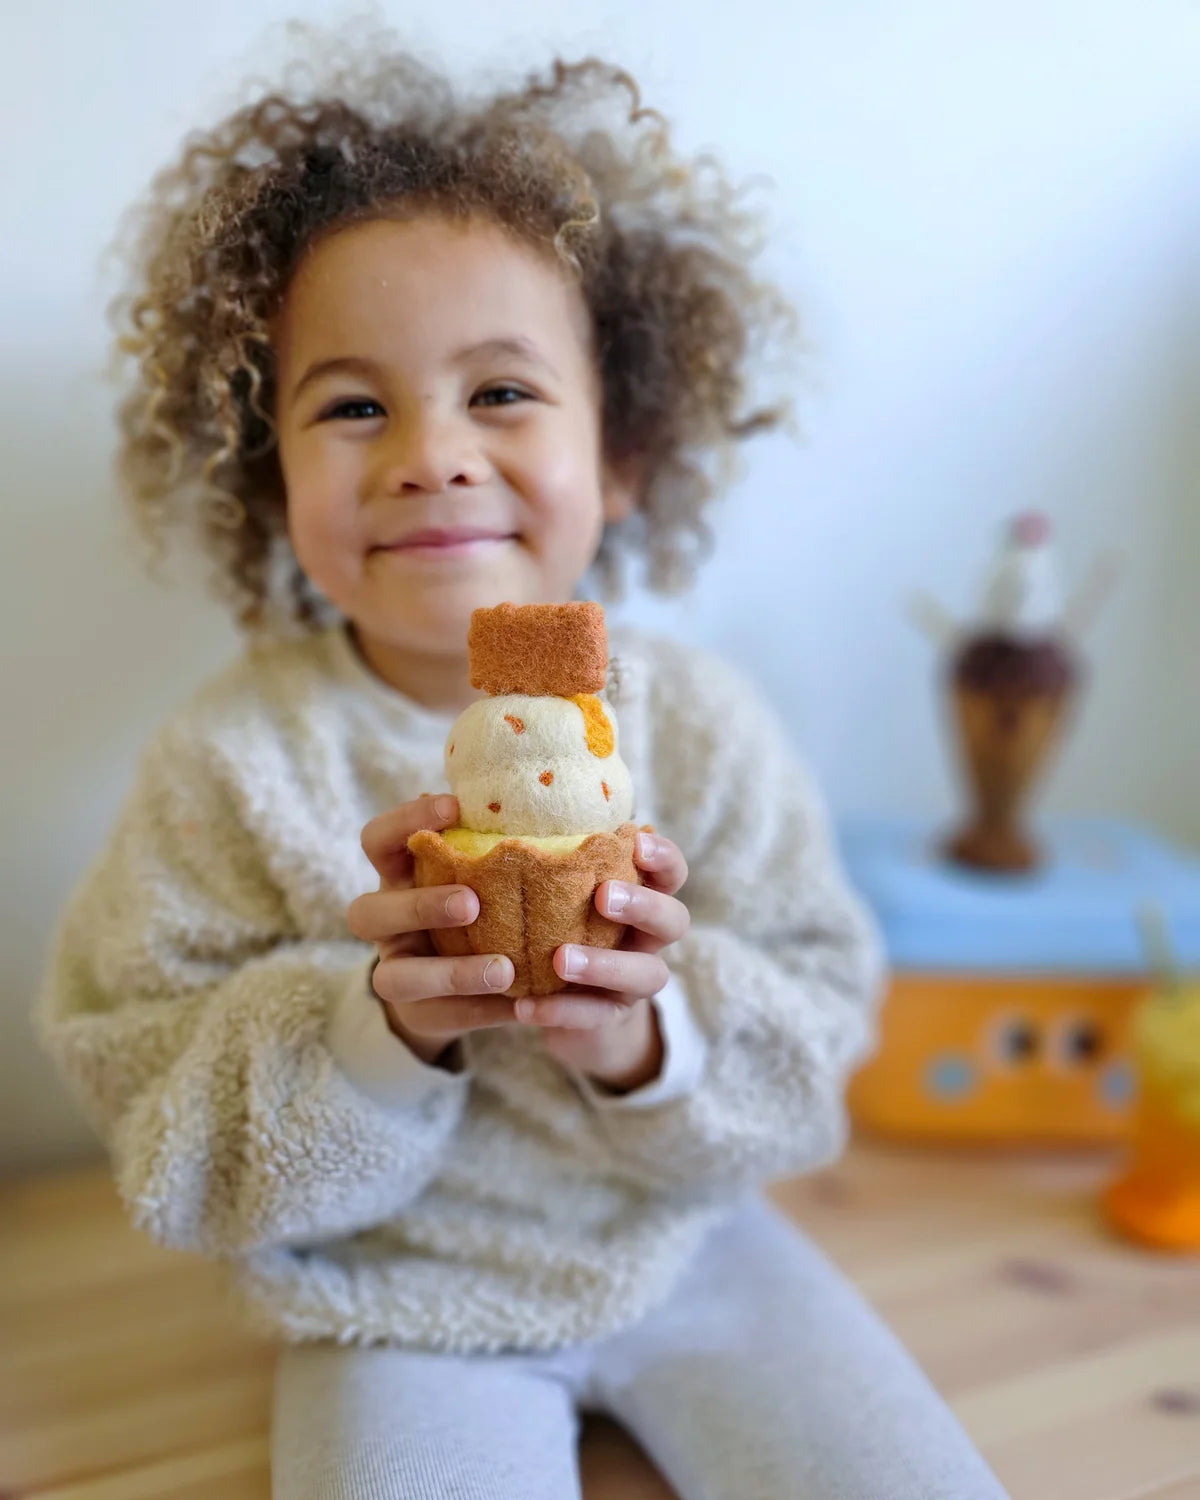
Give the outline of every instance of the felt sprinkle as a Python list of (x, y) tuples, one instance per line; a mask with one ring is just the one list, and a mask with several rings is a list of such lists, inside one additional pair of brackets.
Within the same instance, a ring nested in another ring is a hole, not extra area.
[(554, 777), (553, 772), (547, 770), (540, 774), (539, 779), (543, 785), (548, 786), (553, 782)]
[(606, 801), (610, 801), (611, 797), (610, 788), (606, 782), (602, 781), (601, 784)]
[(520, 718), (507, 713), (504, 717), (506, 722), (511, 724), (515, 733), (519, 735), (525, 731), (525, 724)]
[(454, 752), (454, 744), (452, 743), (449, 748), (449, 753), (451, 756)]
[(501, 809), (501, 804), (498, 802), (490, 802), (488, 805), (490, 811), (498, 814)]
[(615, 747), (612, 726), (605, 714), (600, 698), (593, 694), (574, 694), (568, 699), (579, 707), (584, 716), (587, 745), (590, 753), (599, 758), (605, 758), (613, 753)]

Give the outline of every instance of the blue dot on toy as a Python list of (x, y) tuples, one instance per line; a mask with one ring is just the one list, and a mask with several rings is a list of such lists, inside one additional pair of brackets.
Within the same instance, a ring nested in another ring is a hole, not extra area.
[(1104, 1104), (1115, 1109), (1125, 1108), (1131, 1103), (1135, 1090), (1135, 1070), (1128, 1060), (1117, 1060), (1104, 1069), (1099, 1076), (1097, 1085), (1100, 1097)]
[(976, 1088), (976, 1070), (969, 1058), (961, 1054), (947, 1053), (938, 1056), (931, 1060), (925, 1072), (926, 1089), (934, 1097), (945, 1100), (958, 1100), (969, 1096)]

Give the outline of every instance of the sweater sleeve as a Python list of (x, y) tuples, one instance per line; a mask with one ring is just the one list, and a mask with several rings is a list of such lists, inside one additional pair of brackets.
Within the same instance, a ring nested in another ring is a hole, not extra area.
[(136, 1226), (164, 1245), (223, 1257), (344, 1236), (393, 1216), (417, 1196), (435, 1173), (464, 1108), (470, 1075), (426, 1066), (391, 1033), (371, 983), (376, 949), (348, 934), (300, 935), (238, 808), (246, 788), (201, 743), (167, 725), (147, 748), (107, 843), (79, 883), (61, 914), (32, 1018), (38, 1039), (111, 1156), (118, 1191)]
[(652, 703), (661, 831), (679, 844), (690, 870), (679, 897), (688, 907), (692, 925), (682, 939), (662, 951), (671, 971), (671, 1004), (685, 1003), (702, 1042), (687, 1046), (700, 1071), (689, 1087), (666, 1099), (610, 1096), (576, 1080), (612, 1150), (617, 1171), (645, 1186), (705, 1192), (739, 1188), (824, 1164), (838, 1155), (846, 1137), (844, 1082), (871, 1043), (884, 966), (881, 941), (872, 916), (846, 883), (822, 798), (775, 712), (750, 683), (713, 654), (679, 654), (656, 678)]

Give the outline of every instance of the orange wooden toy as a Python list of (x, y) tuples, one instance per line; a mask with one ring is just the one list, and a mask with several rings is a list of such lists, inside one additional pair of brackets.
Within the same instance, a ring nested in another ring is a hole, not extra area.
[(867, 1132), (898, 1139), (976, 1142), (1000, 1140), (1044, 1145), (1117, 1141), (1129, 1133), (1136, 1080), (1128, 1045), (1128, 1017), (1148, 986), (1137, 977), (1111, 979), (1047, 975), (1039, 978), (921, 973), (895, 975), (882, 1010), (878, 1049), (850, 1082), (849, 1105), (856, 1124)]
[[(940, 831), (916, 818), (844, 820), (839, 831), (848, 876), (880, 921), (889, 955), (892, 980), (880, 1014), (877, 1047), (850, 1081), (848, 1103), (855, 1126), (868, 1133), (907, 1141), (1084, 1145), (1121, 1143), (1132, 1131), (1139, 1089), (1130, 1024), (1156, 983), (1138, 925), (1138, 908), (1154, 898), (1175, 913), (1175, 932), (1188, 954), (1200, 955), (1200, 861), (1135, 825), (1107, 819), (1061, 819), (1042, 830), (1046, 861), (1036, 872), (1009, 876), (970, 870), (945, 860)], [(1190, 1139), (1179, 1148), (1185, 1157), (1194, 1147)]]

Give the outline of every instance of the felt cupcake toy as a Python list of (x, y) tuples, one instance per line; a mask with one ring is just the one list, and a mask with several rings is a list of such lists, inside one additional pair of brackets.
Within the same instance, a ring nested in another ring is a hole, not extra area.
[(552, 993), (567, 987), (552, 966), (553, 953), (563, 943), (616, 948), (626, 929), (595, 910), (594, 891), (607, 879), (641, 883), (634, 853), (633, 791), (628, 769), (620, 758), (617, 719), (602, 695), (609, 671), (604, 609), (592, 601), (561, 604), (501, 605), (474, 611), (467, 638), (472, 684), (489, 695), (471, 704), (455, 721), (446, 740), (444, 763), (448, 782), (460, 805), (460, 823), (439, 833), (423, 829), (409, 838), (416, 886), (464, 884), (479, 896), (480, 915), (466, 927), (431, 930), (432, 941), (440, 954), (504, 953), (514, 962), (515, 980), (505, 993), (514, 998)]

